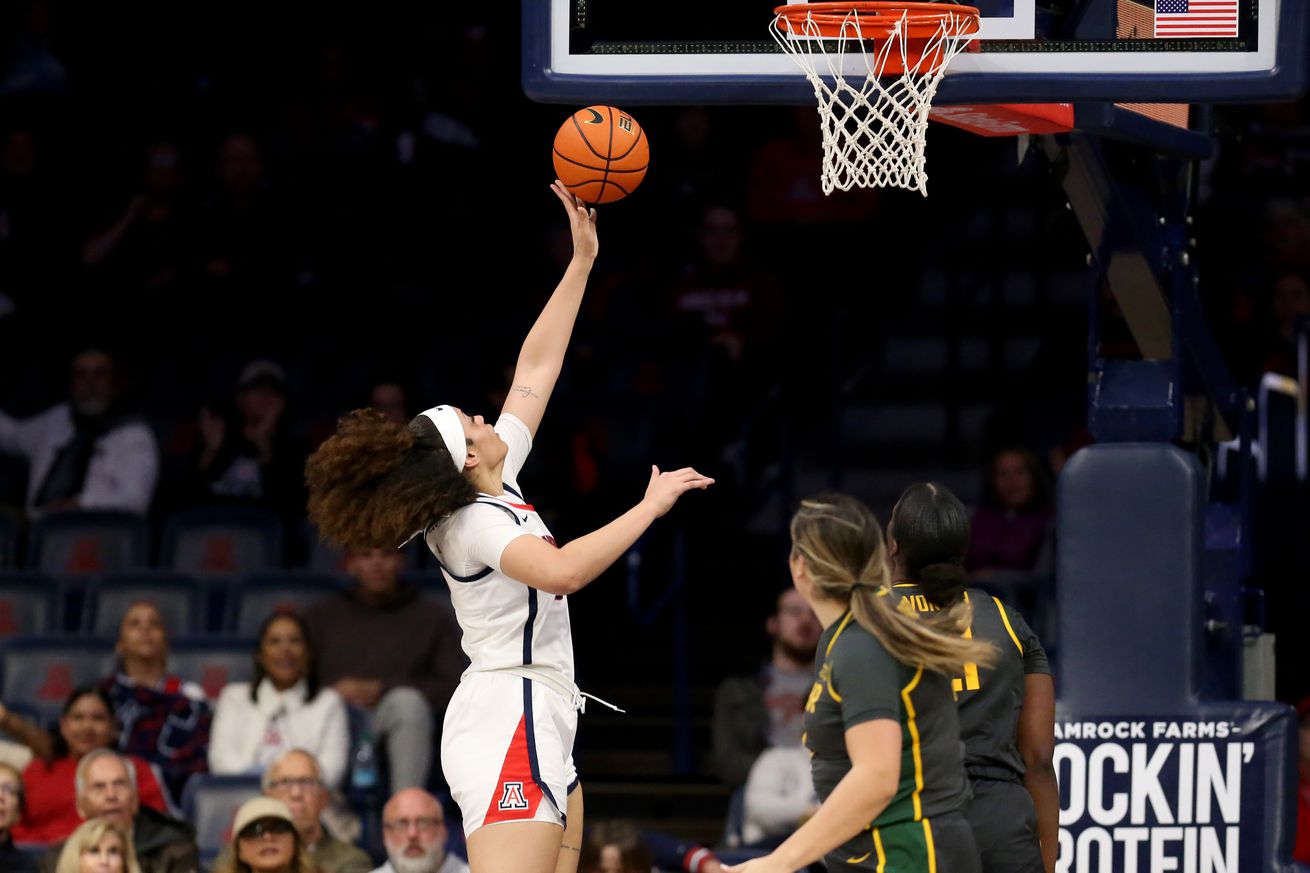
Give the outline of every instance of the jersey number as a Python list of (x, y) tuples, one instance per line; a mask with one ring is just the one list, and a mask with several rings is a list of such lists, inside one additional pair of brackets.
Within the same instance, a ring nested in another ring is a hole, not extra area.
[(966, 663), (964, 666), (964, 675), (963, 679), (957, 677), (952, 680), (952, 687), (955, 692), (959, 692), (963, 690), (967, 690), (971, 691), (981, 689), (978, 670), (976, 663)]
[[(970, 662), (964, 664), (964, 679), (957, 677), (952, 680), (952, 687), (954, 692), (979, 690), (981, 688), (977, 664)], [(972, 639), (971, 627), (966, 629), (963, 635), (966, 639)]]

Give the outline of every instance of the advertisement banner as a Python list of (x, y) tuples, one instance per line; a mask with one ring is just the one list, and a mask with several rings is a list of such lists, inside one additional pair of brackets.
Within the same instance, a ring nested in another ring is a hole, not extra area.
[(1055, 761), (1061, 796), (1059, 873), (1261, 873), (1287, 870), (1296, 823), (1296, 718), (1290, 708), (1272, 702), (1201, 703), (1193, 714), (1166, 716), (1088, 716), (1062, 711), (1057, 715)]

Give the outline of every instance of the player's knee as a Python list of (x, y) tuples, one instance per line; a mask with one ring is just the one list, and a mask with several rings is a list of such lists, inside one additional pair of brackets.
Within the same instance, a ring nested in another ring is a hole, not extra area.
[(397, 718), (408, 721), (430, 721), (432, 716), (431, 708), (423, 695), (414, 688), (401, 686), (394, 688), (387, 693), (380, 702), (380, 707), (388, 710)]

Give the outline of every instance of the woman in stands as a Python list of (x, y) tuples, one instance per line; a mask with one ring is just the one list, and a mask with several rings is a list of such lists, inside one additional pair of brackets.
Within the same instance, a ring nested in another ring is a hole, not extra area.
[[(92, 750), (115, 747), (118, 730), (110, 700), (102, 689), (89, 685), (74, 690), (66, 700), (54, 740), (54, 756), (50, 761), (34, 760), (25, 768), (23, 775), (26, 791), (26, 808), (19, 823), (12, 831), (15, 842), (49, 844), (66, 839), (82, 822), (76, 808), (75, 772), (81, 757)], [(128, 755), (135, 767), (140, 803), (167, 814), (168, 808), (160, 786), (149, 764), (139, 757)]]
[(10, 831), (19, 819), (24, 805), (24, 788), (21, 773), (8, 764), (0, 763), (0, 869), (8, 873), (37, 873), (38, 867), (35, 858), (15, 847)]
[(210, 728), (211, 712), (202, 689), (196, 684), (167, 673), (168, 642), (161, 613), (154, 603), (143, 601), (131, 604), (123, 616), (116, 645), (116, 673), (101, 683), (108, 695), (122, 730), (118, 746), (121, 752), (137, 755), (158, 767), (174, 804), (180, 803), (183, 787), (192, 774), (205, 771)]
[[(290, 612), (276, 612), (262, 623), (254, 656), (254, 682), (230, 684), (223, 689), (216, 704), (209, 753), (210, 771), (217, 774), (259, 774), (288, 751), (299, 748), (309, 752), (318, 760), (329, 789), (339, 788), (346, 772), (349, 747), (349, 727), (345, 702), (332, 688), (319, 688), (315, 677), (314, 658), (304, 620)], [(380, 641), (380, 644), (403, 644), (403, 641)]]
[(232, 851), (215, 866), (213, 873), (319, 873), (313, 862), (295, 827), (290, 809), (282, 801), (267, 797), (259, 797), (245, 802), (236, 813), (232, 829)]
[(87, 821), (80, 825), (68, 839), (59, 855), (55, 868), (55, 873), (142, 873), (135, 854), (130, 829), (114, 819), (99, 818)]
[(1046, 656), (1036, 636), (1016, 610), (982, 590), (965, 587), (965, 553), (971, 539), (966, 507), (947, 489), (934, 483), (917, 483), (906, 490), (895, 507), (888, 529), (896, 595), (919, 613), (932, 614), (964, 603), (973, 607), (968, 637), (993, 643), (1000, 653), (995, 665), (968, 664), (954, 681), (972, 799), (966, 811), (980, 851), (984, 873), (1053, 873), (1058, 849), (1059, 793), (1052, 761), (1054, 749), (1054, 688)]
[(818, 647), (816, 680), (806, 704), (805, 744), (810, 751), (813, 784), (822, 802), (818, 810), (771, 854), (728, 869), (753, 873), (790, 873), (822, 858), (829, 871), (876, 871), (882, 873), (978, 873), (979, 859), (970, 828), (962, 812), (967, 793), (951, 679), (969, 662), (987, 663), (996, 657), (994, 646), (961, 637), (969, 612), (964, 604), (924, 621), (895, 609), (882, 529), (868, 507), (847, 495), (828, 495), (805, 500), (792, 519), (790, 569), (795, 586), (811, 605), (824, 628)]
[[(569, 216), (574, 258), (521, 346), (511, 388), (495, 426), (452, 406), (434, 406), (402, 428), (372, 410), (355, 411), (345, 418), (307, 464), (310, 518), (326, 538), (349, 550), (395, 547), (421, 534), (446, 573), (470, 665), (445, 714), (441, 762), (450, 790), (462, 810), (472, 873), (576, 871), (582, 831), (582, 802), (571, 755), (581, 697), (573, 681), (573, 658), (567, 599), (601, 574), (690, 488), (706, 488), (714, 481), (689, 468), (663, 474), (653, 467), (645, 497), (630, 510), (598, 530), (559, 548), (517, 482), (559, 374), (598, 246), (595, 215), (557, 183), (552, 188)], [(466, 291), (451, 295), (450, 312), (453, 329), (479, 334), (482, 305)]]

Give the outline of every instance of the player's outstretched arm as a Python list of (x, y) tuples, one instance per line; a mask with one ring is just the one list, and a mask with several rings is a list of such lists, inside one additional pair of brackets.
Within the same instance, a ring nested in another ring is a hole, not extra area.
[(516, 416), (526, 424), (531, 433), (535, 435), (560, 372), (591, 268), (598, 251), (595, 209), (589, 209), (557, 180), (551, 187), (567, 213), (573, 239), (573, 257), (563, 277), (525, 339), (518, 358), (512, 383), (503, 410)]
[(1058, 853), (1059, 815), (1059, 790), (1053, 762), (1055, 701), (1053, 678), (1048, 674), (1030, 673), (1025, 676), (1025, 698), (1020, 713), (1017, 729), (1017, 744), (1025, 765), (1025, 784), (1033, 799), (1037, 820), (1037, 829), (1043, 860), (1047, 873), (1054, 871)]
[(655, 520), (669, 511), (681, 495), (692, 489), (706, 489), (716, 481), (689, 468), (663, 473), (652, 466), (652, 473), (644, 499), (627, 512), (603, 527), (558, 548), (535, 536), (520, 536), (510, 541), (501, 554), (501, 569), (509, 577), (550, 594), (567, 595), (575, 593), (596, 578), (626, 552)]
[(900, 776), (901, 744), (901, 726), (895, 720), (879, 718), (854, 725), (845, 731), (846, 747), (852, 766), (811, 818), (767, 856), (724, 868), (729, 873), (793, 873), (820, 859), (868, 827), (894, 797)]

